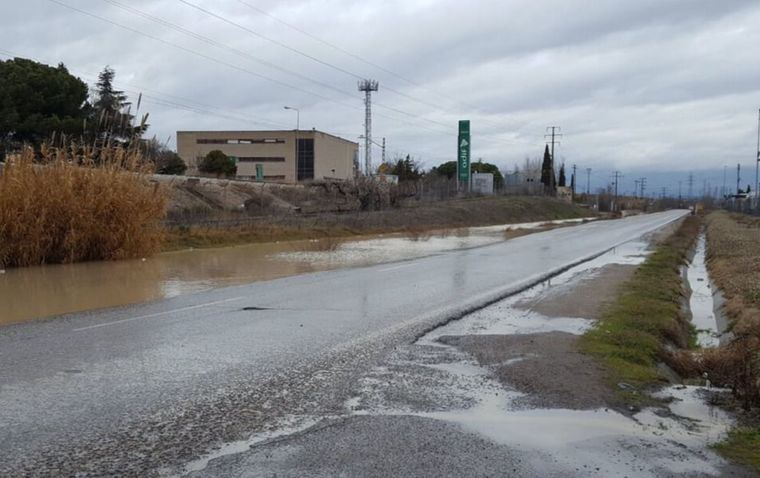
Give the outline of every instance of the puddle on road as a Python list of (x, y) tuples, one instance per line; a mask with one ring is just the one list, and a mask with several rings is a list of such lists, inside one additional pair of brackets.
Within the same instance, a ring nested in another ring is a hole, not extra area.
[[(395, 235), (379, 236), (342, 241), (333, 239), (255, 244), (224, 248), (191, 250), (160, 254), (147, 259), (113, 262), (98, 262), (11, 269), (0, 275), (0, 326), (62, 314), (139, 303), (221, 287), (352, 266), (363, 266), (430, 255), (450, 250), (482, 246), (502, 241), (505, 229), (522, 228), (533, 229), (546, 222), (459, 229), (450, 232), (411, 237)], [(553, 223), (578, 222), (582, 220), (553, 221)]]
[(715, 347), (719, 345), (721, 332), (718, 327), (713, 294), (714, 290), (706, 265), (706, 239), (704, 233), (699, 237), (694, 257), (686, 270), (687, 279), (691, 290), (689, 304), (692, 315), (692, 322), (698, 332), (697, 340), (700, 347)]
[(605, 266), (612, 265), (637, 265), (643, 263), (649, 253), (649, 243), (643, 240), (638, 240), (623, 244), (592, 260), (577, 266), (521, 293), (510, 297), (472, 313), (465, 317), (438, 328), (420, 339), (420, 343), (426, 345), (438, 345), (437, 339), (446, 335), (456, 336), (465, 335), (495, 335), (532, 334), (556, 331), (580, 335), (593, 326), (593, 321), (576, 317), (546, 317), (534, 311), (515, 306), (520, 303), (535, 302), (538, 297), (548, 297), (571, 286), (581, 277), (591, 277)]

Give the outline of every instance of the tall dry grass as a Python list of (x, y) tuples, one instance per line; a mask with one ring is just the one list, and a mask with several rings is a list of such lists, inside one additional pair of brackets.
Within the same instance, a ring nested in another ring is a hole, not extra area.
[(120, 146), (107, 146), (97, 150), (72, 143), (66, 147), (56, 148), (44, 146), (36, 153), (31, 149), (9, 156), (0, 176), (0, 266), (12, 267), (97, 260), (113, 260), (144, 256), (159, 250), (163, 234), (160, 222), (165, 215), (167, 194), (164, 188), (150, 181), (150, 170), (144, 165), (138, 148), (126, 149)]
[(712, 278), (724, 293), (726, 299), (724, 310), (731, 322), (731, 341), (717, 349), (706, 351), (698, 356), (698, 365), (718, 383), (730, 386), (745, 408), (760, 407), (760, 220), (737, 214), (731, 215), (725, 212), (714, 212), (707, 219), (708, 265)]

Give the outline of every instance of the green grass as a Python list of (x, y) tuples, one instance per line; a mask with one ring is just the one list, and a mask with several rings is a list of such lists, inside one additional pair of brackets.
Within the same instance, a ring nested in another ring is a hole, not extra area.
[(748, 466), (760, 473), (760, 428), (754, 427), (741, 427), (730, 431), (728, 437), (725, 441), (713, 446), (717, 451), (725, 457)]
[(693, 332), (688, 321), (682, 314), (683, 284), (680, 269), (699, 231), (700, 221), (698, 217), (688, 217), (676, 232), (658, 247), (655, 251), (637, 270), (632, 278), (625, 284), (617, 300), (608, 307), (595, 327), (581, 338), (581, 349), (600, 360), (608, 370), (609, 379), (614, 383), (625, 382), (637, 387), (652, 385), (663, 380), (657, 369), (657, 365), (665, 356), (665, 343), (670, 342), (680, 347), (689, 347), (693, 342)]

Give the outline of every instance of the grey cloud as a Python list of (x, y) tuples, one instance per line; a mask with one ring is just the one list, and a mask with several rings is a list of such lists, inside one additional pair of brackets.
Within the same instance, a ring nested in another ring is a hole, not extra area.
[[(334, 50), (249, 9), (237, 1), (190, 0), (264, 34), (355, 73), (381, 79), (378, 103), (451, 126), (446, 127), (376, 108), (375, 136), (388, 138), (389, 147), (397, 153), (410, 152), (431, 165), (453, 158), (456, 119), (471, 118), (475, 130), (474, 155), (506, 167), (542, 152), (544, 127), (560, 123), (566, 133), (560, 154), (583, 167), (637, 169), (658, 165), (677, 170), (718, 167), (744, 160), (753, 147), (760, 92), (760, 67), (750, 47), (760, 41), (754, 27), (760, 20), (760, 5), (752, 1), (724, 0), (665, 1), (511, 1), (395, 0), (391, 2), (334, 0), (247, 1), (303, 29), (425, 85), (416, 87)], [(281, 109), (284, 104), (302, 107), (302, 124), (355, 137), (362, 131), (363, 108), (354, 78), (314, 62), (206, 16), (174, 0), (120, 1), (236, 48), (344, 91), (345, 95), (270, 68), (142, 19), (100, 0), (62, 1), (211, 57), (334, 99), (343, 105), (293, 90), (64, 9), (45, 0), (31, 0), (0, 5), (0, 48), (51, 62), (64, 61), (74, 73), (93, 76), (107, 63), (114, 67), (124, 88), (146, 92), (144, 108), (151, 113), (152, 132), (163, 140), (179, 129), (256, 127), (256, 120), (295, 126), (292, 113)], [(225, 118), (166, 106), (167, 93), (173, 102), (200, 109), (199, 103), (218, 109)], [(388, 91), (389, 86), (424, 101), (416, 102)]]

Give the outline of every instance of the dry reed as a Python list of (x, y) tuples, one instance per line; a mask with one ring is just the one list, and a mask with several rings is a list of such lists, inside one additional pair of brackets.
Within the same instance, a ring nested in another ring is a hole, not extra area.
[(18, 154), (9, 156), (0, 177), (0, 266), (12, 267), (97, 260), (113, 260), (145, 256), (159, 250), (163, 233), (159, 223), (165, 215), (166, 203), (166, 190), (150, 181), (150, 170), (143, 166), (139, 150), (113, 146), (101, 147), (96, 154), (92, 148), (83, 147), (73, 143), (64, 148), (42, 147), (36, 158), (34, 151), (28, 148)]
[(760, 406), (760, 221), (746, 216), (729, 214), (725, 212), (716, 212), (707, 217), (708, 265), (712, 278), (724, 293), (726, 299), (724, 310), (731, 321), (731, 341), (720, 348), (702, 353), (698, 358), (698, 365), (718, 383), (731, 387), (736, 397), (740, 399), (745, 409)]

